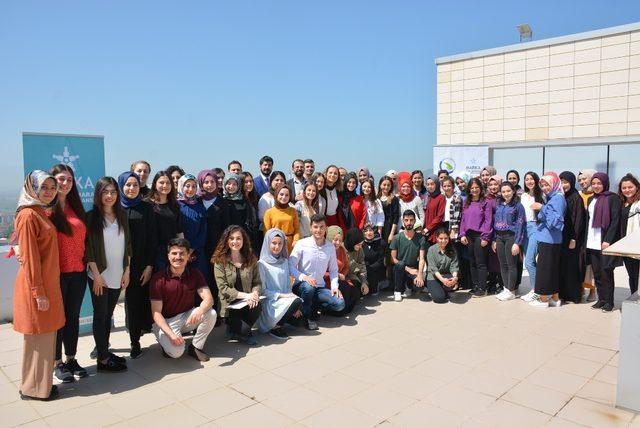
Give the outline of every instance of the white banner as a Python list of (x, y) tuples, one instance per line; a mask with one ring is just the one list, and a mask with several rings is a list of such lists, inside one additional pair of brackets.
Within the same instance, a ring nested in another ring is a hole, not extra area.
[(435, 173), (443, 169), (447, 170), (452, 175), (465, 171), (474, 176), (478, 176), (483, 168), (489, 164), (489, 150), (488, 146), (434, 146), (433, 153), (433, 169)]

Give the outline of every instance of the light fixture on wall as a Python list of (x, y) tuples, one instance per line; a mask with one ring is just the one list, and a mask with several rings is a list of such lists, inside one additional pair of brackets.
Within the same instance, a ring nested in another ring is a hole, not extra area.
[(524, 42), (531, 41), (532, 39), (532, 30), (529, 24), (525, 23), (518, 25), (517, 28), (519, 32), (520, 38), (520, 42)]

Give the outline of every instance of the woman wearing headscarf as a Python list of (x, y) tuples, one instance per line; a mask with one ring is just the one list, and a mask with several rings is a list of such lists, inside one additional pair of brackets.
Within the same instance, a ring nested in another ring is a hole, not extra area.
[[(340, 311), (326, 311), (327, 315), (342, 316), (347, 314), (352, 311), (360, 297), (361, 293), (361, 283), (354, 283), (355, 277), (351, 276), (348, 256), (344, 244), (344, 235), (341, 227), (333, 225), (327, 229), (327, 240), (331, 241), (335, 247), (339, 279), (339, 289), (345, 303), (344, 309)], [(329, 272), (326, 272), (324, 276), (326, 288), (330, 287), (330, 279)]]
[(399, 230), (403, 227), (402, 220), (402, 214), (407, 210), (411, 210), (415, 213), (416, 217), (415, 229), (422, 229), (424, 222), (424, 211), (422, 201), (422, 199), (414, 193), (411, 182), (411, 176), (409, 172), (404, 171), (397, 174), (398, 184), (398, 198), (400, 207), (397, 228)]
[(567, 205), (564, 220), (561, 265), (561, 271), (559, 296), (561, 300), (580, 303), (582, 296), (582, 281), (584, 277), (584, 263), (582, 260), (586, 212), (584, 206), (583, 201), (575, 187), (576, 183), (576, 177), (571, 171), (564, 171), (559, 175)]
[(609, 176), (602, 172), (596, 172), (591, 179), (591, 187), (594, 193), (589, 199), (587, 211), (587, 236), (586, 241), (587, 261), (592, 268), (599, 300), (591, 307), (608, 312), (613, 311), (615, 285), (613, 272), (615, 267), (623, 265), (620, 257), (603, 255), (601, 252), (619, 239), (620, 231), (621, 201), (616, 193), (609, 191)]
[(426, 181), (426, 188), (428, 196), (425, 211), (425, 225), (423, 232), (426, 241), (431, 245), (437, 243), (437, 237), (435, 233), (439, 228), (443, 227), (444, 223), (446, 200), (445, 196), (441, 192), (441, 185), (436, 174), (430, 174)]
[(56, 202), (57, 186), (54, 177), (40, 169), (27, 174), (19, 199), (16, 212), (14, 236), (17, 240), (21, 261), (14, 285), (13, 306), (13, 327), (16, 332), (23, 334), (22, 372), (20, 390), (21, 399), (50, 400), (57, 398), (58, 394), (57, 387), (52, 385), (52, 375), (54, 367), (56, 334), (58, 329), (66, 325), (60, 283), (60, 268), (56, 228), (47, 217), (44, 210)]
[[(243, 181), (240, 175), (234, 173), (230, 173), (225, 176), (223, 187), (224, 197), (223, 220), (223, 230), (232, 225), (238, 225), (242, 227), (250, 238), (251, 247), (255, 248), (254, 244), (258, 238), (259, 222), (257, 214), (253, 209), (250, 203), (243, 197), (242, 190), (242, 185)], [(272, 178), (271, 185), (274, 186)]]
[(536, 202), (531, 205), (532, 209), (538, 210), (536, 237), (538, 245), (538, 255), (535, 288), (535, 297), (528, 303), (532, 306), (537, 307), (561, 306), (561, 302), (558, 295), (560, 284), (560, 268), (564, 221), (566, 209), (566, 204), (560, 179), (555, 172), (546, 172), (540, 180), (540, 186), (546, 197), (546, 201), (544, 205)]
[(143, 201), (140, 191), (140, 182), (137, 174), (130, 172), (124, 172), (118, 178), (121, 205), (127, 216), (132, 250), (130, 266), (130, 279), (125, 296), (125, 305), (126, 325), (129, 332), (131, 346), (130, 357), (135, 359), (142, 355), (140, 343), (140, 338), (145, 331), (150, 331), (152, 324), (148, 282), (151, 277), (156, 256), (155, 252), (157, 247), (156, 239), (157, 235), (155, 220), (152, 206), (147, 202)]
[[(584, 204), (586, 210), (588, 206), (588, 200), (593, 194), (591, 186), (591, 178), (597, 171), (594, 169), (583, 169), (578, 174), (578, 182), (581, 188), (579, 192)], [(585, 298), (588, 303), (596, 300), (596, 291), (595, 287), (592, 267), (587, 261), (586, 263), (585, 276), (583, 282), (583, 288), (585, 291)]]
[[(219, 192), (217, 181), (217, 174), (212, 170), (206, 169), (199, 172), (197, 177), (198, 181), (198, 195), (204, 206), (206, 211), (207, 225), (207, 236), (205, 244), (205, 251), (206, 259), (209, 261), (214, 252), (223, 230), (223, 199)], [(217, 290), (212, 289), (212, 294), (217, 301)]]
[(455, 178), (455, 182), (457, 189), (464, 201), (468, 195), (467, 188), (468, 184), (472, 177), (470, 173), (466, 171), (461, 172), (457, 173)]
[(178, 179), (178, 195), (177, 199), (179, 204), (181, 213), (180, 220), (185, 239), (189, 241), (192, 251), (191, 258), (191, 262), (203, 275), (209, 284), (211, 276), (211, 272), (205, 250), (205, 243), (207, 235), (207, 216), (205, 207), (202, 201), (197, 197), (198, 183), (195, 176), (187, 173)]
[(274, 228), (266, 231), (258, 263), (259, 274), (262, 282), (262, 295), (266, 297), (262, 304), (262, 310), (257, 323), (259, 330), (264, 333), (268, 332), (277, 339), (285, 340), (289, 337), (282, 327), (287, 323), (301, 316), (300, 308), (302, 300), (292, 292), (290, 278), (288, 261), (287, 240), (283, 231)]
[(486, 166), (482, 169), (479, 177), (481, 181), (485, 187), (487, 186), (491, 177), (497, 175), (497, 169), (493, 166), (489, 165), (487, 166)]
[[(348, 229), (344, 242), (344, 246), (347, 251), (347, 256), (349, 264), (349, 278), (354, 285), (355, 286), (360, 288), (358, 295), (365, 295), (369, 294), (369, 282), (367, 274), (367, 268), (365, 258), (365, 253), (363, 247), (365, 239), (363, 231), (357, 228)], [(344, 301), (348, 304), (350, 302)]]
[(361, 190), (356, 187), (359, 185), (357, 176), (353, 173), (349, 173), (346, 177), (345, 188), (343, 192), (343, 208), (345, 212), (346, 225), (347, 229), (354, 227), (358, 228), (362, 228), (366, 222), (367, 218), (367, 210)]

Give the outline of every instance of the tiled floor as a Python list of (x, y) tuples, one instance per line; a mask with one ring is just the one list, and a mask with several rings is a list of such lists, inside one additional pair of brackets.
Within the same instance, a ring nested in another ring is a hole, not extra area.
[[(413, 298), (397, 304), (384, 295), (379, 300), (367, 299), (356, 314), (346, 319), (322, 318), (319, 333), (291, 329), (292, 337), (286, 344), (259, 334), (260, 346), (250, 348), (223, 340), (223, 328), (215, 329), (206, 346), (213, 359), (204, 365), (186, 356), (176, 361), (163, 358), (151, 335), (144, 336), (145, 354), (141, 359), (130, 361), (127, 374), (98, 374), (88, 355), (93, 346), (92, 336), (81, 337), (79, 359), (91, 372), (91, 377), (60, 387), (62, 398), (50, 403), (20, 401), (18, 395), (19, 365), (21, 338), (7, 325), (0, 325), (0, 426), (59, 426), (63, 427), (120, 426), (250, 426), (265, 427), (288, 426), (348, 427), (391, 426), (513, 426), (594, 427), (640, 425), (640, 416), (613, 407), (615, 402), (620, 314), (592, 311), (587, 304), (545, 309), (533, 309), (520, 300), (502, 303), (491, 297), (467, 300), (462, 296), (454, 303), (439, 305)], [(114, 351), (128, 356), (128, 336), (123, 327), (123, 310), (119, 305), (111, 343)], [(629, 293), (622, 287), (616, 291), (620, 300)], [(620, 285), (626, 285), (624, 274), (619, 273)]]

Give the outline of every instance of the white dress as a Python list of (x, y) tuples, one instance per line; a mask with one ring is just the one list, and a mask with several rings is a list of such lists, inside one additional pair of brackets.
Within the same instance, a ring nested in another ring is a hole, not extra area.
[(291, 289), (288, 260), (283, 257), (278, 263), (274, 264), (265, 263), (262, 259), (258, 263), (259, 272), (262, 283), (262, 294), (267, 298), (262, 301), (262, 310), (257, 323), (258, 328), (261, 332), (265, 333), (274, 328), (290, 307), (297, 297), (289, 297), (283, 298), (279, 295), (291, 293)]

